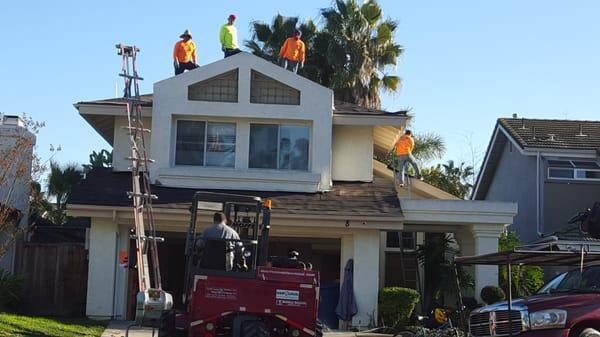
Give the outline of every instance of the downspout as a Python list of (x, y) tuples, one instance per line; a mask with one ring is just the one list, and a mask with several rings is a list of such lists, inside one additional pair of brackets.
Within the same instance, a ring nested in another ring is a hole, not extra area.
[(536, 228), (538, 237), (542, 237), (543, 233), (541, 221), (541, 208), (540, 210), (541, 205), (540, 198), (541, 200), (540, 181), (540, 153), (541, 152), (537, 151), (536, 156)]

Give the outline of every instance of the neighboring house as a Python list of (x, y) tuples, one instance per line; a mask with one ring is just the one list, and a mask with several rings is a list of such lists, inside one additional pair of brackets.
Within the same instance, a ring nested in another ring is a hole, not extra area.
[(599, 159), (600, 141), (600, 121), (551, 120), (541, 119), (513, 118), (499, 118), (494, 131), (472, 195), (472, 199), (479, 200), (518, 202), (519, 211), (511, 228), (517, 232), (524, 243), (541, 242), (548, 242), (548, 235), (555, 234), (552, 239), (561, 237), (572, 242), (574, 238), (572, 227), (567, 225), (568, 220), (577, 213), (592, 206), (595, 201), (600, 201), (600, 163)]
[[(32, 151), (35, 144), (35, 135), (27, 130), (25, 123), (20, 117), (16, 116), (0, 114), (0, 165), (0, 179), (2, 179), (2, 183), (0, 183), (0, 211), (5, 213), (8, 209), (10, 213), (8, 215), (9, 221), (21, 226), (26, 225), (27, 219), (30, 191), (31, 169)], [(12, 245), (6, 255), (0, 259), (0, 268), (12, 272), (14, 271), (15, 261), (15, 245)], [(0, 245), (7, 239), (0, 232)], [(16, 170), (24, 170), (23, 174), (16, 175)], [(7, 161), (9, 157), (11, 161)]]
[[(151, 157), (156, 161), (150, 169), (153, 193), (158, 195), (154, 208), (157, 229), (167, 240), (159, 248), (162, 272), (164, 288), (175, 293), (176, 306), (180, 305), (184, 261), (183, 250), (186, 230), (189, 224), (189, 207), (194, 191), (201, 189), (254, 195), (271, 198), (273, 202), (270, 253), (275, 256), (285, 254), (289, 248), (295, 248), (320, 271), (323, 289), (338, 289), (347, 259), (354, 258), (354, 287), (359, 311), (352, 324), (364, 326), (377, 317), (377, 291), (381, 286), (403, 284), (416, 286), (416, 262), (407, 258), (405, 279), (399, 278), (398, 264), (400, 241), (409, 254), (426, 233), (455, 233), (465, 254), (496, 252), (498, 236), (517, 212), (514, 203), (458, 200), (450, 195), (420, 181), (411, 179), (408, 188), (395, 191), (392, 172), (383, 164), (373, 160), (374, 155), (385, 155), (410, 118), (405, 112), (390, 113), (335, 101), (331, 90), (248, 53), (241, 53), (154, 84), (153, 95), (143, 95), (145, 123), (152, 130), (149, 142)], [(127, 124), (125, 102), (119, 98), (76, 103), (79, 114), (114, 148), (113, 169), (94, 169), (71, 194), (67, 205), (70, 216), (90, 217), (87, 315), (96, 318), (127, 318), (136, 291), (131, 272), (118, 266), (119, 255), (133, 252), (129, 237), (132, 220), (131, 202), (126, 195), (131, 182), (127, 159), (131, 146), (124, 128)], [(497, 283), (497, 268), (482, 266), (475, 268), (476, 292), (484, 286)], [(211, 213), (203, 213), (199, 222), (209, 226)]]

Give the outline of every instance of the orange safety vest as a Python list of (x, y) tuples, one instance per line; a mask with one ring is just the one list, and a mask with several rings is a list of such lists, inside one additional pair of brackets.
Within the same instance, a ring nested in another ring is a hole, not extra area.
[(415, 145), (415, 143), (412, 137), (413, 136), (408, 135), (404, 134), (406, 135), (402, 135), (396, 143), (395, 146), (396, 155), (399, 156), (404, 155), (408, 155), (412, 154), (412, 151)]

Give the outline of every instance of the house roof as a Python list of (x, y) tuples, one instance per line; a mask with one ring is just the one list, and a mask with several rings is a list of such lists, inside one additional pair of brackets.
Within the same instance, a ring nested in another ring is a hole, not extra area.
[[(367, 108), (356, 104), (335, 100), (334, 105), (334, 114), (343, 115), (353, 115), (376, 116), (407, 116), (407, 110), (402, 110), (394, 112), (390, 112), (378, 109)], [(125, 105), (126, 103), (125, 98), (112, 98), (108, 99), (105, 99), (89, 101), (81, 101), (75, 104), (77, 105), (88, 105), (111, 106)], [(152, 107), (153, 101), (153, 94), (145, 94), (140, 96), (142, 106), (147, 107)]]
[(498, 122), (522, 148), (531, 147), (553, 149), (588, 149), (595, 150), (600, 148), (600, 121), (555, 120), (545, 119), (505, 118), (500, 118)]
[[(305, 193), (262, 191), (210, 190), (206, 191), (258, 196), (262, 198), (269, 198), (273, 200), (273, 214), (335, 215), (348, 216), (360, 216), (397, 217), (402, 215), (398, 198), (393, 185), (387, 179), (375, 177), (373, 183), (355, 182), (334, 182), (333, 189), (326, 193)], [(110, 169), (97, 168), (87, 174), (86, 178), (81, 184), (74, 188), (68, 200), (68, 204), (80, 205), (115, 206), (131, 206), (131, 200), (127, 197), (126, 192), (131, 190), (131, 177), (130, 172), (114, 172)], [(198, 189), (174, 188), (152, 185), (152, 193), (159, 197), (153, 203), (154, 207), (187, 208), (191, 204), (192, 196)]]
[(547, 119), (499, 118), (489, 143), (471, 198), (480, 200), (485, 198), (499, 162), (506, 142), (511, 141), (524, 152), (544, 150), (546, 152), (554, 152), (561, 153), (565, 151), (600, 151), (600, 121), (555, 120)]

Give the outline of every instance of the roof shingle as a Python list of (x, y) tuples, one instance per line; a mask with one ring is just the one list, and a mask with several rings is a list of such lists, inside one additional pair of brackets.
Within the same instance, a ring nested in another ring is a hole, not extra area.
[[(335, 182), (332, 191), (325, 193), (308, 193), (261, 191), (212, 190), (205, 191), (256, 196), (273, 199), (273, 214), (335, 215), (348, 216), (372, 216), (393, 217), (402, 216), (399, 202), (393, 184), (382, 178), (375, 177), (373, 183), (355, 182)], [(127, 197), (126, 192), (131, 190), (131, 176), (129, 172), (114, 172), (110, 169), (97, 168), (88, 173), (86, 179), (79, 185), (74, 188), (68, 200), (68, 204), (114, 206), (131, 206), (131, 200)], [(152, 193), (158, 196), (158, 200), (153, 202), (155, 207), (187, 208), (191, 204), (192, 196), (199, 189), (174, 188), (152, 185)]]
[(555, 120), (545, 119), (505, 118), (500, 118), (498, 121), (523, 148), (526, 147), (564, 149), (572, 149), (595, 150), (600, 148), (600, 121)]

